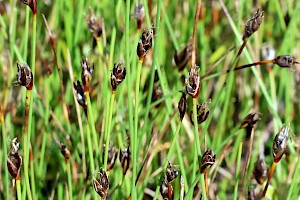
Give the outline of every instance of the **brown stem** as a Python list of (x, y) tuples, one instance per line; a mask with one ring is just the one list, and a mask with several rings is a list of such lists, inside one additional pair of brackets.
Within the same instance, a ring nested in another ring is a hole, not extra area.
[(204, 172), (205, 188), (206, 192), (206, 196), (208, 196), (208, 172)]
[(269, 174), (267, 182), (262, 195), (262, 198), (266, 196), (265, 195), (267, 191), (269, 184), (275, 170), (276, 166), (277, 163), (273, 161), (272, 168), (271, 166), (270, 174)]
[[(233, 71), (237, 71), (243, 69), (248, 68), (252, 66), (255, 66), (265, 64), (275, 63), (275, 60), (262, 60), (264, 61), (260, 61), (244, 65), (240, 66), (234, 68)], [(227, 70), (226, 73), (229, 73), (230, 70)]]
[(240, 187), (240, 195), (238, 196), (243, 197), (244, 195), (243, 196), (244, 191), (244, 187), (246, 179), (246, 175), (248, 170), (249, 165), (252, 151), (252, 146), (254, 133), (254, 129), (252, 126), (251, 133), (249, 143), (247, 155), (246, 161), (243, 173), (242, 183)]
[(238, 58), (241, 54), (243, 50), (246, 45), (248, 39), (247, 38), (243, 40), (243, 43), (240, 48), (237, 54), (236, 58)]

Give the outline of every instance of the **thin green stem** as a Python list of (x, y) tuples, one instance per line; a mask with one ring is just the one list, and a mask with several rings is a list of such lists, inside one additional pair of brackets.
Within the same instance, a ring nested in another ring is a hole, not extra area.
[[(3, 111), (1, 105), (0, 106), (0, 118), (2, 134), (2, 139), (3, 147), (2, 145), (3, 153), (3, 157), (7, 156), (8, 155), (7, 150), (7, 137), (5, 128), (5, 124)], [(2, 170), (4, 171), (4, 180), (3, 184), (4, 184), (5, 195), (6, 199), (10, 199), (9, 186), (8, 170)], [(6, 162), (2, 162), (3, 164), (3, 169), (4, 169), (8, 166), (6, 166)], [(7, 159), (6, 157), (5, 160)]]
[(111, 129), (112, 116), (113, 110), (113, 105), (115, 97), (115, 92), (113, 92), (110, 99), (110, 104), (108, 108), (108, 119), (107, 126), (108, 126), (106, 130), (108, 131), (105, 134), (105, 148), (104, 165), (104, 170), (107, 170), (107, 166), (108, 156), (109, 145)]
[[(95, 127), (93, 114), (92, 107), (90, 99), (90, 95), (88, 90), (86, 93), (87, 109), (88, 121), (89, 127), (92, 132), (92, 135), (94, 142), (95, 147), (97, 148), (99, 147), (98, 144), (98, 140), (96, 131)], [(100, 151), (96, 151), (96, 156), (98, 159), (99, 152)]]
[(295, 170), (292, 180), (292, 181), (289, 188), (287, 198), (287, 200), (293, 199), (291, 198), (292, 196), (292, 194), (297, 183), (295, 182), (298, 180), (300, 167), (300, 158), (298, 155), (298, 159)]
[(241, 141), (239, 146), (237, 158), (236, 170), (235, 179), (234, 195), (234, 200), (236, 200), (238, 197), (238, 193), (239, 177), (239, 171), (241, 163), (242, 150), (243, 142)]
[(32, 200), (31, 189), (30, 190), (29, 173), (28, 171), (29, 167), (29, 159), (30, 141), (29, 123), (30, 121), (30, 110), (32, 110), (31, 98), (32, 100), (31, 90), (26, 90), (25, 110), (24, 131), (23, 135), (24, 145), (24, 173), (26, 185), (26, 190), (28, 197), (29, 200)]
[(71, 167), (70, 161), (66, 163), (66, 168), (68, 179), (69, 195), (69, 199), (72, 200), (73, 198), (72, 182), (72, 178)]
[(19, 200), (23, 199), (21, 197), (21, 186), (20, 182), (21, 182), (19, 178), (17, 181), (16, 179), (16, 183), (17, 195), (17, 199)]
[(134, 140), (133, 159), (133, 166), (132, 185), (132, 190), (135, 190), (134, 192), (132, 191), (133, 198), (134, 200), (136, 196), (133, 194), (136, 193), (135, 183), (136, 178), (137, 174), (137, 160), (138, 152), (137, 147), (138, 141), (138, 133), (139, 115), (139, 93), (141, 74), (143, 61), (139, 61), (137, 71), (136, 77), (137, 77), (135, 86), (135, 112), (134, 117), (135, 123), (134, 136), (133, 140)]

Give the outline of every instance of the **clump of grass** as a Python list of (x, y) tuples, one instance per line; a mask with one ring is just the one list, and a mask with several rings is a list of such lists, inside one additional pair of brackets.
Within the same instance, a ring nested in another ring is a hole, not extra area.
[[(129, 197), (134, 200), (147, 198), (190, 199), (199, 197), (213, 199), (261, 198), (263, 192), (267, 197), (282, 199), (296, 199), (299, 192), (298, 182), (299, 170), (298, 147), (288, 143), (289, 156), (284, 157), (268, 171), (267, 164), (272, 160), (276, 163), (271, 154), (263, 154), (272, 148), (273, 134), (278, 132), (283, 122), (292, 121), (290, 128), (299, 133), (299, 104), (297, 100), (298, 62), (298, 43), (297, 39), (300, 2), (290, 2), (276, 1), (272, 3), (242, 1), (238, 4), (220, 0), (211, 4), (203, 1), (192, 2), (182, 1), (152, 1), (130, 2), (118, 1), (114, 4), (107, 0), (103, 0), (100, 4), (90, 1), (77, 0), (76, 5), (69, 1), (50, 1), (36, 4), (34, 0), (24, 1), (26, 8), (16, 1), (11, 0), (0, 4), (0, 31), (4, 36), (0, 38), (1, 64), (0, 89), (5, 92), (0, 93), (0, 118), (2, 130), (0, 158), (5, 160), (13, 154), (8, 153), (7, 137), (19, 138), (22, 144), (20, 154), (23, 159), (24, 178), (16, 181), (17, 193), (10, 183), (6, 161), (0, 168), (2, 180), (0, 198), (37, 199), (45, 196), (51, 199), (87, 199), (100, 197), (104, 199), (123, 199)], [(11, 87), (14, 65), (18, 60), (19, 79), (15, 83), (26, 86), (27, 99), (22, 104), (20, 90)], [(275, 52), (271, 57), (260, 56), (264, 43), (273, 44)], [(67, 138), (70, 142), (58, 145), (65, 159), (64, 163), (51, 134), (57, 134), (57, 138)], [(241, 119), (251, 111), (260, 114), (260, 122), (253, 127), (253, 113), (240, 124)], [(44, 76), (49, 67), (55, 65), (58, 69)], [(34, 76), (34, 83), (29, 92), (28, 80)], [(126, 71), (120, 62), (113, 63), (117, 59), (124, 60)], [(240, 128), (246, 128), (246, 139), (241, 133)], [(94, 63), (89, 62), (81, 55), (87, 55)], [(31, 74), (25, 64), (29, 59)], [(181, 177), (170, 180), (171, 174)], [(244, 28), (242, 19), (248, 19)], [(276, 189), (270, 191), (269, 185)], [(61, 167), (57, 167), (57, 163), (62, 163)], [(299, 139), (296, 133), (295, 142)], [(25, 110), (25, 118), (21, 113)], [(256, 164), (254, 158), (259, 158)]]

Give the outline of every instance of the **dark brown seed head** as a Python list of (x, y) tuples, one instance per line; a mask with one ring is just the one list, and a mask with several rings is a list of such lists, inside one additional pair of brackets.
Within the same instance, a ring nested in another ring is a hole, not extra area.
[(107, 173), (101, 168), (99, 172), (98, 171), (99, 176), (99, 180), (98, 180), (95, 178), (94, 177), (93, 184), (94, 188), (96, 192), (97, 192), (102, 199), (106, 199), (108, 193), (109, 185), (109, 181)]
[[(155, 102), (163, 97), (163, 92), (161, 87), (159, 83), (157, 82), (155, 82), (153, 86), (152, 95), (151, 101), (154, 102)], [(160, 103), (154, 107), (159, 108), (162, 104), (163, 103)]]
[(123, 171), (123, 175), (125, 175), (129, 167), (130, 163), (130, 152), (129, 147), (124, 151), (120, 150), (120, 152), (119, 159), (121, 163)]
[(200, 87), (200, 81), (199, 70), (200, 70), (198, 66), (194, 65), (191, 69), (189, 73), (189, 78), (185, 80), (186, 89), (187, 93), (193, 97), (193, 98), (197, 98), (199, 93)]
[(116, 91), (118, 85), (125, 79), (126, 75), (126, 70), (124, 64), (124, 62), (122, 61), (118, 61), (120, 62), (115, 63), (111, 74), (111, 86), (113, 91)]
[(89, 91), (89, 88), (92, 75), (94, 71), (94, 63), (92, 63), (91, 67), (88, 62), (87, 58), (82, 58), (81, 62), (82, 70), (81, 76), (84, 89), (85, 92)]
[(192, 45), (190, 44), (188, 44), (182, 51), (178, 53), (177, 50), (175, 51), (174, 60), (177, 67), (179, 71), (183, 71), (186, 66), (191, 59), (192, 53)]
[(18, 155), (19, 143), (17, 142), (17, 138), (14, 138), (11, 142), (11, 149), (8, 155), (7, 162), (7, 167), (9, 172), (14, 179), (20, 180), (21, 176), (20, 171), (22, 163), (22, 157)]
[(92, 9), (90, 7), (90, 13), (88, 17), (86, 17), (86, 22), (88, 27), (93, 34), (94, 38), (97, 40), (99, 39), (104, 31), (104, 22), (103, 18), (99, 17), (96, 17)]
[(137, 29), (140, 30), (142, 25), (143, 20), (145, 16), (145, 13), (144, 6), (140, 3), (136, 5), (134, 12), (132, 16), (134, 18), (137, 20)]
[(65, 159), (66, 163), (67, 162), (69, 161), (71, 157), (71, 153), (67, 147), (67, 146), (62, 143), (60, 145), (60, 150)]
[[(109, 147), (108, 152), (107, 168), (107, 171), (110, 171), (114, 167), (116, 160), (118, 156), (118, 150), (114, 147)], [(103, 151), (103, 157), (104, 159), (104, 155), (105, 151)]]
[(23, 66), (21, 66), (18, 62), (17, 65), (18, 69), (17, 76), (17, 80), (12, 83), (16, 86), (25, 86), (27, 90), (32, 90), (33, 84), (33, 75), (31, 70), (27, 64)]
[(259, 199), (256, 194), (255, 191), (255, 186), (254, 185), (250, 185), (248, 188), (248, 198), (246, 199), (251, 200), (258, 200)]
[(240, 126), (240, 128), (244, 128), (251, 127), (251, 128), (255, 125), (258, 120), (260, 120), (259, 115), (260, 114), (254, 113), (249, 113), (243, 120)]
[(284, 153), (287, 146), (287, 143), (289, 139), (289, 135), (290, 125), (288, 124), (287, 126), (283, 125), (283, 126), (280, 130), (275, 137), (273, 144), (273, 154), (274, 162), (278, 163), (282, 157)]
[(80, 105), (85, 108), (87, 108), (87, 106), (85, 94), (84, 90), (80, 82), (81, 81), (77, 81), (77, 86), (76, 83), (73, 83), (74, 88), (76, 91), (77, 96), (77, 100)]
[(167, 180), (163, 180), (163, 182), (161, 184), (160, 188), (160, 192), (164, 200), (173, 200), (174, 198), (174, 194), (172, 185), (170, 183), (169, 184)]
[(208, 149), (203, 155), (201, 161), (201, 167), (200, 172), (203, 173), (207, 171), (215, 162), (216, 155), (215, 155), (211, 149)]
[(186, 93), (183, 91), (182, 90), (182, 95), (178, 104), (178, 108), (180, 115), (180, 120), (182, 121), (184, 117), (187, 107)]
[(265, 158), (258, 158), (258, 159), (255, 164), (253, 171), (253, 175), (256, 180), (258, 184), (262, 185), (268, 176), (268, 168), (264, 159)]
[(261, 24), (264, 17), (264, 12), (259, 9), (255, 12), (255, 13), (253, 17), (247, 21), (245, 25), (245, 29), (243, 37), (243, 41), (244, 40), (248, 38), (255, 32), (259, 29), (260, 25)]
[(36, 0), (20, 0), (21, 2), (28, 6), (29, 6), (35, 16), (37, 13), (37, 4)]
[(284, 68), (291, 68), (295, 65), (293, 64), (300, 64), (300, 63), (295, 60), (295, 57), (288, 55), (280, 55), (282, 56), (277, 56), (275, 59), (275, 63), (281, 67)]
[(168, 165), (165, 172), (165, 176), (168, 183), (171, 183), (178, 175), (178, 169), (174, 169), (176, 168), (169, 162), (168, 161)]
[[(197, 120), (198, 124), (200, 124), (204, 122), (208, 117), (209, 115), (209, 111), (210, 113), (208, 106), (206, 105), (210, 102), (206, 102), (204, 103), (199, 104), (201, 105), (197, 105)], [(191, 122), (194, 126), (193, 115), (193, 111), (191, 111), (190, 116)]]
[(153, 31), (152, 27), (151, 29), (147, 30), (144, 30), (140, 39), (137, 46), (137, 54), (139, 58), (140, 61), (144, 61), (146, 55), (148, 50), (152, 48)]

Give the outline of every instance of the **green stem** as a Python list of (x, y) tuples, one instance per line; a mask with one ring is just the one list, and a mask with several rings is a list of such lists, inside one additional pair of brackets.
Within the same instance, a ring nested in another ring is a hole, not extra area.
[(113, 104), (115, 96), (115, 92), (113, 92), (110, 99), (110, 105), (108, 109), (108, 118), (107, 127), (108, 125), (107, 129), (104, 129), (108, 132), (105, 133), (105, 148), (104, 165), (104, 170), (108, 169), (107, 168), (108, 155), (109, 145), (111, 129), (111, 125), (113, 109)]
[(298, 157), (298, 159), (295, 170), (292, 181), (290, 185), (287, 197), (287, 200), (291, 199), (294, 188), (296, 184), (296, 180), (298, 180), (300, 165), (300, 157)]
[(137, 147), (138, 141), (138, 129), (139, 115), (138, 111), (139, 107), (139, 91), (141, 75), (143, 61), (139, 61), (137, 71), (136, 78), (137, 76), (135, 87), (136, 85), (135, 92), (135, 112), (134, 117), (135, 123), (134, 136), (133, 140), (134, 140), (133, 159), (133, 163), (132, 161), (133, 166), (132, 185), (132, 190), (133, 199), (137, 198), (136, 197), (136, 189), (135, 182), (137, 174), (137, 163), (136, 165), (138, 153)]
[(71, 166), (70, 161), (66, 163), (66, 168), (68, 179), (69, 195), (69, 199), (72, 200), (73, 198), (72, 183), (72, 179)]
[(19, 200), (23, 199), (21, 197), (21, 186), (20, 182), (21, 182), (19, 178), (17, 181), (16, 179), (16, 183), (17, 195), (17, 199)]
[(238, 197), (238, 192), (239, 176), (239, 171), (241, 162), (242, 150), (243, 142), (241, 141), (239, 146), (237, 158), (236, 172), (235, 179), (234, 195), (234, 200), (236, 200)]
[(30, 186), (28, 169), (29, 167), (29, 158), (30, 140), (30, 133), (29, 128), (31, 115), (30, 117), (30, 110), (32, 110), (31, 98), (32, 100), (31, 90), (26, 90), (25, 110), (24, 131), (23, 137), (24, 141), (24, 171), (26, 186), (26, 190), (28, 197), (29, 200), (32, 200), (32, 198)]
[(94, 159), (93, 152), (91, 137), (90, 129), (91, 128), (87, 127), (87, 137), (88, 149), (89, 153), (90, 165), (91, 172), (94, 173), (95, 171)]
[[(0, 104), (0, 118), (2, 134), (3, 148), (3, 157), (7, 156), (8, 155), (7, 150), (7, 138), (6, 134), (5, 127), (4, 115)], [(5, 195), (6, 199), (10, 199), (9, 186), (8, 170), (2, 170), (4, 171), (4, 180), (3, 184), (4, 184)], [(6, 162), (3, 162), (3, 169), (4, 169), (8, 166), (6, 166)], [(5, 160), (7, 159), (6, 157)]]
[[(95, 148), (96, 148), (100, 147), (98, 146), (98, 142), (97, 135), (94, 123), (94, 119), (92, 110), (92, 106), (91, 104), (89, 91), (86, 92), (87, 109), (88, 121), (89, 127), (92, 132), (92, 136), (94, 141)], [(99, 152), (100, 151), (96, 151), (96, 156), (98, 159)]]

